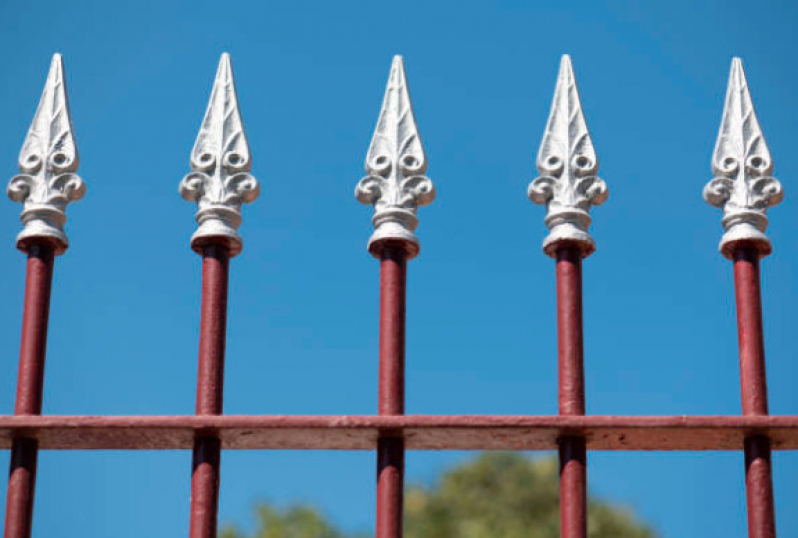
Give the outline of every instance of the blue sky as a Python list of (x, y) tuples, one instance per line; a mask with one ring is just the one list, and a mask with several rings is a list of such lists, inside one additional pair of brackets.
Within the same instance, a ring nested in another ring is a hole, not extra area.
[[(353, 199), (393, 55), (404, 54), (415, 110), (439, 198), (420, 211), (422, 254), (409, 265), (407, 411), (424, 414), (556, 414), (554, 263), (541, 252), (544, 210), (524, 197), (552, 97), (560, 55), (571, 54), (610, 200), (593, 211), (597, 253), (584, 263), (587, 409), (590, 414), (738, 414), (740, 405), (731, 266), (715, 249), (721, 234), (720, 212), (702, 202), (732, 55), (742, 56), (758, 113), (787, 199), (770, 212), (774, 254), (762, 264), (771, 413), (798, 414), (798, 366), (794, 349), (798, 286), (791, 277), (798, 268), (798, 215), (793, 206), (798, 109), (795, 103), (798, 9), (790, 2), (495, 2), (140, 2), (8, 2), (0, 6), (0, 47), (6, 52), (0, 96), (0, 176), (11, 178), (54, 51), (64, 53), (74, 123), (88, 195), (69, 209), (70, 251), (56, 263), (45, 399), (48, 414), (190, 414), (194, 410), (200, 259), (188, 247), (195, 209), (178, 196), (221, 52), (230, 52), (262, 198), (244, 210), (244, 253), (232, 262), (225, 411), (231, 414), (368, 414), (376, 412), (378, 265), (366, 252), (371, 212)], [(188, 520), (190, 453), (41, 453), (35, 517), (36, 536), (126, 537), (186, 535)], [(745, 537), (742, 454), (736, 453), (591, 453), (589, 471), (591, 492), (630, 506), (667, 537)], [(256, 500), (314, 502), (347, 529), (369, 529), (374, 521), (374, 459), (372, 453), (294, 452), (224, 453), (221, 521), (246, 521)], [(13, 248), (20, 207), (8, 201), (0, 212), (0, 337), (6, 344), (0, 367), (0, 413), (13, 412), (25, 258)], [(798, 453), (774, 455), (778, 526), (782, 536), (798, 536)], [(408, 482), (428, 482), (442, 469), (468, 457), (467, 453), (409, 453)]]

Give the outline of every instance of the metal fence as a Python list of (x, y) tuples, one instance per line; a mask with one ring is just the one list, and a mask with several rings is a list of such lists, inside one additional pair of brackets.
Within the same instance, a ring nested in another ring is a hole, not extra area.
[(775, 537), (771, 449), (798, 450), (798, 416), (768, 416), (760, 289), (759, 260), (770, 253), (766, 211), (782, 199), (781, 185), (772, 176), (772, 160), (757, 119), (739, 58), (732, 62), (721, 126), (712, 160), (715, 177), (704, 188), (705, 201), (723, 210), (721, 253), (732, 262), (736, 294), (743, 414), (739, 416), (585, 416), (582, 315), (582, 261), (596, 249), (589, 231), (591, 206), (603, 203), (608, 197), (608, 186), (597, 175), (598, 161), (584, 117), (570, 59), (563, 56), (550, 114), (537, 160), (539, 175), (528, 187), (529, 199), (546, 206), (544, 252), (555, 260), (557, 285), (559, 416), (432, 416), (404, 414), (405, 308), (407, 262), (419, 254), (417, 209), (434, 201), (435, 187), (425, 175), (427, 163), (414, 116), (401, 57), (394, 58), (382, 108), (365, 162), (366, 174), (354, 191), (359, 202), (375, 207), (368, 250), (380, 263), (379, 406), (376, 416), (224, 416), (222, 407), (229, 261), (241, 252), (241, 208), (259, 197), (259, 184), (249, 173), (253, 162), (241, 119), (229, 55), (221, 58), (208, 107), (190, 159), (191, 171), (180, 183), (180, 195), (198, 206), (191, 248), (202, 257), (202, 289), (196, 416), (41, 416), (50, 291), (55, 258), (67, 251), (66, 206), (84, 195), (85, 185), (77, 174), (78, 154), (72, 128), (61, 56), (54, 56), (43, 94), (19, 158), (20, 173), (8, 185), (9, 198), (23, 204), (23, 228), (16, 245), (28, 258), (15, 416), (0, 416), (0, 448), (12, 449), (4, 537), (30, 537), (38, 450), (74, 449), (193, 450), (190, 520), (191, 538), (215, 537), (222, 449), (322, 449), (377, 450), (377, 537), (401, 537), (405, 450), (560, 450), (561, 536), (575, 538), (587, 537), (586, 450), (744, 450), (749, 537)]

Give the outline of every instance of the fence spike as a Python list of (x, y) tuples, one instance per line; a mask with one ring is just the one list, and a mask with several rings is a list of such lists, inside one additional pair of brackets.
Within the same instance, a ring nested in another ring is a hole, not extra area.
[(260, 194), (259, 182), (249, 173), (252, 164), (250, 152), (239, 109), (232, 68), (229, 54), (222, 53), (206, 113), (191, 155), (191, 171), (180, 183), (179, 192), (184, 199), (199, 204), (196, 219), (199, 226), (191, 239), (191, 247), (200, 254), (205, 245), (219, 243), (227, 245), (231, 256), (239, 254), (244, 246), (237, 230), (242, 222), (241, 204), (253, 202)]
[(355, 190), (356, 199), (365, 205), (373, 205), (375, 210), (372, 222), (375, 229), (369, 241), (368, 250), (374, 257), (379, 257), (381, 251), (387, 243), (401, 244), (407, 253), (408, 259), (415, 257), (420, 249), (419, 242), (414, 232), (418, 224), (417, 207), (430, 204), (435, 199), (435, 189), (431, 180), (425, 176), (427, 164), (410, 99), (403, 59), (397, 54), (394, 58), (380, 114), (366, 158), (365, 165), (367, 176), (360, 180)]
[(783, 191), (780, 182), (771, 176), (773, 169), (772, 159), (757, 118), (740, 58), (733, 58), (732, 62), (721, 124), (712, 160), (712, 170), (716, 177), (704, 187), (703, 196), (708, 203), (725, 211), (722, 222), (725, 232), (720, 243), (720, 252), (730, 259), (735, 247), (744, 244), (755, 247), (763, 257), (772, 251), (771, 243), (765, 232), (768, 225), (767, 209), (783, 200)]
[(550, 114), (538, 155), (536, 164), (540, 176), (531, 182), (528, 188), (528, 196), (534, 203), (547, 205), (545, 222), (550, 232), (543, 244), (543, 251), (553, 258), (559, 245), (567, 243), (578, 246), (585, 257), (595, 251), (595, 243), (588, 231), (591, 221), (589, 213), (591, 205), (599, 205), (607, 199), (609, 191), (605, 182), (595, 175), (598, 169), (598, 161), (584, 117), (570, 57), (563, 54)]
[(65, 211), (68, 204), (83, 197), (86, 189), (84, 181), (76, 174), (79, 162), (78, 152), (74, 136), (68, 101), (62, 56), (57, 53), (53, 56), (50, 69), (38, 107), (19, 156), (19, 168), (22, 173), (12, 178), (7, 186), (7, 193), (10, 199), (23, 204), (21, 217), (24, 227), (17, 237), (17, 248), (26, 252), (32, 243), (45, 241), (52, 244), (57, 255), (64, 254), (69, 244), (64, 228), (67, 219)]

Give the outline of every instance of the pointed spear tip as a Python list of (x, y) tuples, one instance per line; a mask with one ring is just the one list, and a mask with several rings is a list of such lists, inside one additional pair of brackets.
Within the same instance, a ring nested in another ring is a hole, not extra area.
[(734, 84), (739, 88), (745, 85), (745, 69), (743, 69), (743, 61), (740, 57), (735, 56), (732, 61), (731, 69), (729, 73), (729, 85)]
[(221, 81), (225, 83), (229, 82), (233, 80), (233, 65), (230, 59), (230, 54), (224, 51), (219, 59), (219, 67), (216, 71), (216, 80)]
[(221, 55), (219, 63), (218, 70), (217, 78), (221, 78), (228, 79), (232, 78), (232, 68), (230, 54), (224, 51)]
[(570, 55), (564, 54), (561, 59), (558, 79), (574, 80), (575, 78), (573, 67)]
[(53, 54), (48, 78), (51, 78), (55, 76), (55, 78), (63, 78), (64, 65), (63, 56), (57, 52)]
[(391, 79), (395, 76), (401, 77), (402, 79), (406, 78), (404, 61), (403, 56), (399, 55), (395, 55), (392, 60), (391, 75)]

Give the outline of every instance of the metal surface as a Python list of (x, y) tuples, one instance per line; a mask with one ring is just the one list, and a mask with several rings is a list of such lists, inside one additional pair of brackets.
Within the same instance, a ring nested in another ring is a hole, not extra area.
[(375, 212), (373, 218), (374, 231), (369, 241), (368, 250), (374, 256), (380, 259), (382, 248), (386, 245), (397, 241), (405, 245), (408, 259), (415, 257), (421, 248), (414, 231), (418, 225), (417, 211), (420, 206), (429, 204), (435, 199), (435, 189), (431, 180), (424, 175), (427, 168), (426, 158), (418, 131), (409, 93), (403, 60), (401, 56), (395, 56), (393, 62), (380, 114), (366, 158), (365, 167), (367, 175), (358, 184), (355, 190), (356, 197), (361, 203), (374, 206)]
[(601, 204), (607, 199), (609, 192), (606, 183), (596, 175), (598, 168), (598, 160), (584, 116), (570, 57), (563, 55), (549, 118), (537, 158), (536, 165), (540, 176), (531, 182), (528, 188), (528, 196), (532, 202), (546, 205), (547, 211), (545, 222), (550, 231), (543, 244), (544, 253), (554, 258), (561, 245), (578, 245), (584, 257), (590, 255), (596, 247), (589, 231), (591, 206)]
[(77, 147), (72, 127), (62, 58), (60, 54), (54, 54), (47, 79), (38, 107), (19, 156), (19, 168), (22, 173), (11, 179), (7, 189), (8, 197), (23, 204), (22, 221), (25, 226), (17, 237), (17, 248), (26, 252), (30, 245), (46, 242), (54, 246), (56, 255), (61, 254), (68, 248), (68, 240), (64, 228), (67, 219), (66, 208), (69, 203), (83, 197), (86, 189), (84, 181), (76, 174), (79, 162)]
[[(229, 270), (229, 259), (241, 252), (244, 244), (238, 230), (242, 221), (241, 208), (243, 204), (253, 202), (260, 194), (260, 185), (251, 174), (252, 159), (240, 112), (230, 57), (225, 53), (221, 56), (205, 116), (191, 155), (191, 172), (180, 183), (180, 194), (187, 200), (198, 203), (196, 220), (199, 225), (191, 240), (192, 249), (203, 256), (201, 317), (196, 404), (196, 414), (202, 416), (222, 415), (223, 410), (223, 388)], [(217, 530), (218, 497), (220, 474), (220, 441), (214, 431), (196, 431), (193, 446), (190, 528), (190, 538), (215, 538)]]
[[(28, 256), (19, 368), (15, 409), (15, 414), (21, 416), (40, 415), (42, 407), (43, 389), (51, 285), (56, 247), (50, 242), (28, 244)], [(37, 460), (37, 439), (26, 437), (23, 431), (14, 432), (8, 486), (4, 538), (27, 538), (31, 536), (32, 520)]]
[[(583, 245), (562, 243), (556, 252), (558, 343), (558, 400), (560, 416), (579, 416), (585, 414), (585, 402), (583, 350), (582, 293), (581, 263), (583, 252)], [(587, 538), (586, 444), (583, 438), (576, 436), (563, 436), (559, 442), (560, 474), (560, 506), (561, 536), (565, 538)]]
[(773, 169), (773, 161), (757, 118), (740, 58), (733, 58), (731, 67), (721, 125), (712, 159), (712, 170), (716, 177), (707, 184), (703, 192), (705, 200), (712, 205), (723, 209), (724, 214), (722, 222), (725, 232), (720, 243), (720, 252), (731, 259), (737, 246), (754, 247), (764, 256), (770, 253), (772, 248), (769, 238), (765, 234), (768, 224), (767, 209), (783, 200), (783, 191), (780, 182), (771, 176)]
[[(223, 386), (229, 270), (229, 252), (226, 244), (206, 245), (203, 252), (202, 295), (196, 409), (197, 415), (221, 415), (223, 410)], [(220, 472), (220, 442), (214, 434), (202, 433), (196, 439), (193, 451), (190, 521), (190, 538), (211, 538), (216, 537)]]
[[(381, 253), (380, 300), (380, 353), (378, 411), (381, 416), (403, 415), (405, 404), (405, 337), (406, 265), (407, 251), (402, 241), (383, 245)], [(376, 538), (402, 538), (404, 462), (404, 440), (400, 437), (394, 437), (389, 430), (379, 439), (377, 449), (377, 503)]]
[[(742, 248), (739, 242), (733, 252), (735, 291), (737, 314), (743, 415), (760, 416), (768, 414), (768, 410), (759, 267), (760, 250), (755, 244)], [(770, 443), (766, 436), (756, 435), (745, 440), (746, 492), (747, 496), (749, 536), (755, 538), (766, 538), (775, 537), (775, 524)]]
[(10, 449), (15, 436), (25, 436), (39, 440), (41, 450), (192, 450), (196, 437), (212, 433), (222, 441), (222, 449), (245, 450), (274, 449), (292, 449), (375, 450), (380, 433), (404, 437), (406, 450), (557, 450), (559, 438), (570, 435), (584, 437), (589, 450), (612, 451), (701, 451), (706, 450), (741, 451), (746, 436), (763, 435), (771, 439), (772, 450), (798, 450), (798, 416), (512, 416), (478, 415), (430, 416), (426, 415), (382, 416), (188, 416), (0, 416), (0, 449)]
[(221, 57), (205, 116), (191, 155), (191, 171), (180, 183), (179, 190), (182, 198), (198, 204), (198, 211), (195, 218), (199, 226), (191, 238), (191, 246), (200, 255), (207, 244), (223, 244), (227, 246), (231, 256), (239, 255), (244, 245), (238, 229), (242, 221), (241, 210), (243, 203), (251, 203), (259, 197), (260, 189), (258, 181), (250, 174), (252, 159), (239, 108), (230, 57), (225, 53)]

